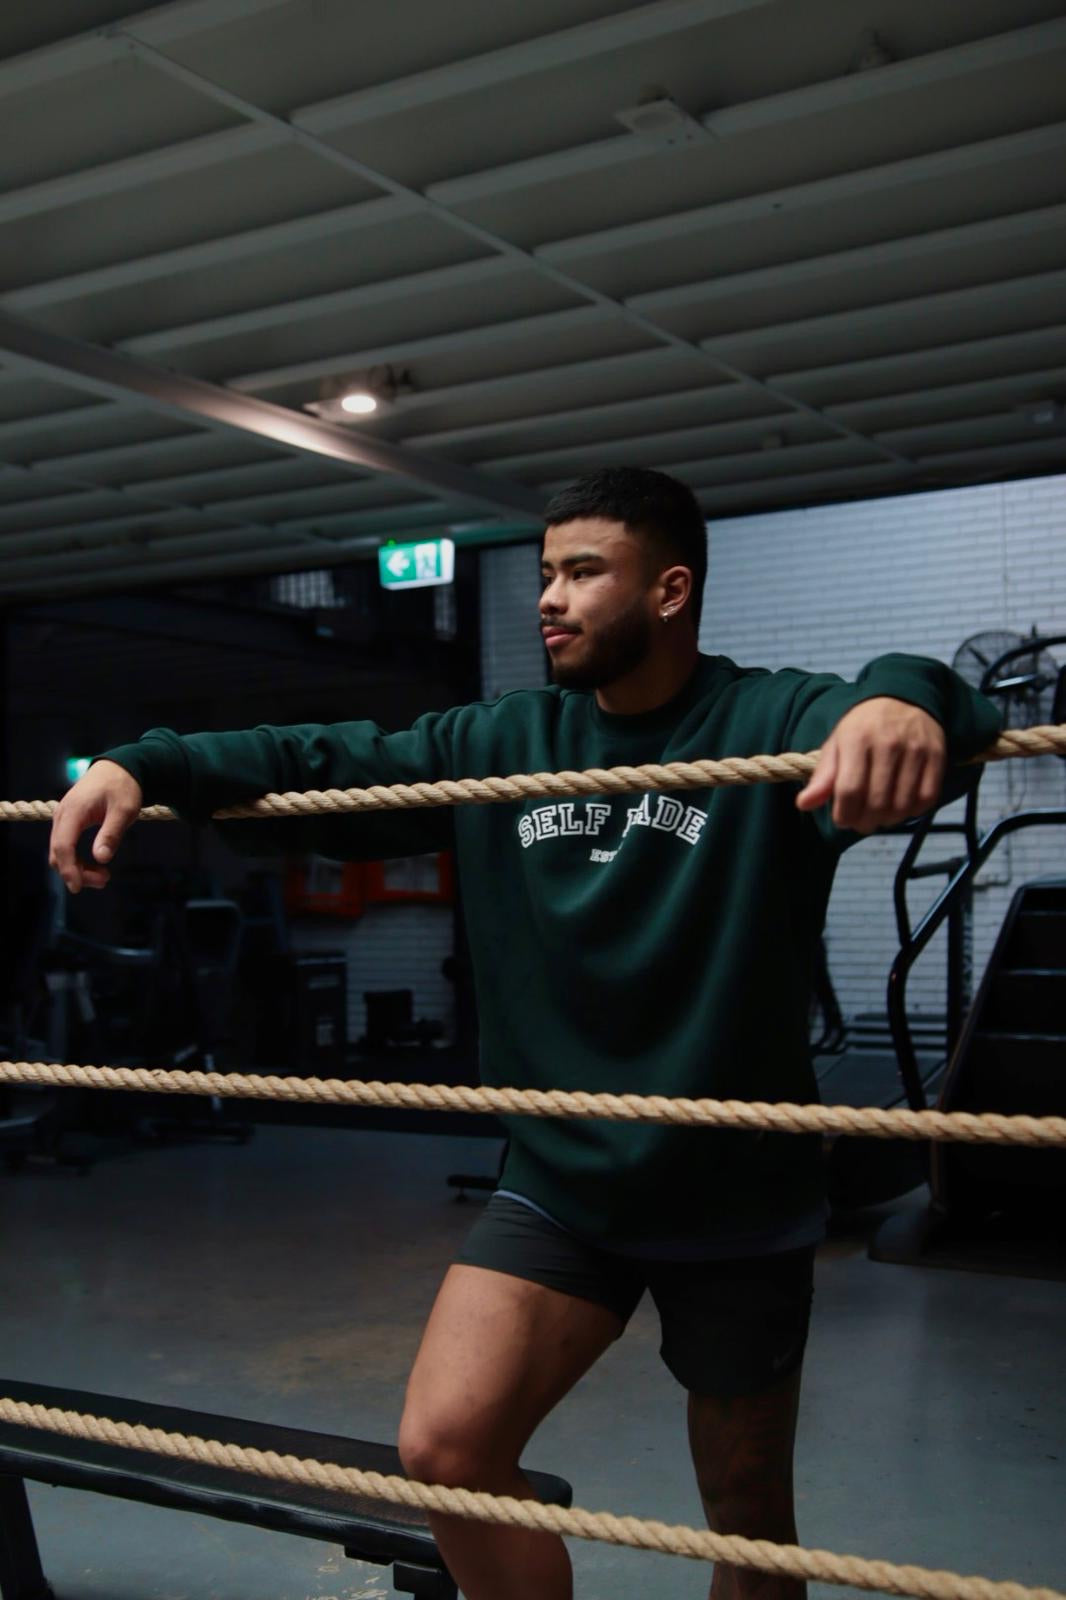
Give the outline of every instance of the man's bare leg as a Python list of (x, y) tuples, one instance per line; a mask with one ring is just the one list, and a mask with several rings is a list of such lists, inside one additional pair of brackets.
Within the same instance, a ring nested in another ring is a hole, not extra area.
[[(509, 1275), (474, 1266), (456, 1265), (449, 1270), (432, 1311), (410, 1379), (398, 1445), (405, 1470), (413, 1479), (527, 1498), (534, 1496), (517, 1463), (532, 1432), (621, 1331), (621, 1319), (607, 1308)], [(555, 1536), (431, 1515), (429, 1524), (446, 1563), (467, 1600), (571, 1600), (571, 1564), (562, 1540)]]
[[(693, 1459), (708, 1524), (715, 1531), (791, 1544), (797, 1541), (793, 1491), (793, 1452), (800, 1387), (799, 1371), (757, 1394), (727, 1399), (691, 1394), (689, 1398), (689, 1434)], [(712, 1600), (805, 1600), (806, 1585), (801, 1581), (717, 1563), (710, 1592)]]

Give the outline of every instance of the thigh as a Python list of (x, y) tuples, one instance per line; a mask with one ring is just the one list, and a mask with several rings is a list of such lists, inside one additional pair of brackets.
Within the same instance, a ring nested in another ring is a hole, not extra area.
[(812, 1299), (814, 1247), (761, 1256), (721, 1261), (658, 1264), (648, 1281), (662, 1322), (662, 1356), (670, 1371), (690, 1393), (729, 1401), (775, 1388), (800, 1369), (806, 1344)]
[(518, 1200), (496, 1194), (479, 1218), (445, 1279), (426, 1328), (409, 1384), (402, 1436), (419, 1455), (427, 1451), (432, 1458), (471, 1458), (515, 1461), (536, 1426), (622, 1330), (643, 1290), (643, 1278)]
[(617, 1337), (624, 1324), (617, 1313), (606, 1307), (500, 1271), (460, 1263), (449, 1268), (432, 1311), (409, 1380), (402, 1435), (425, 1442), (425, 1448), (496, 1462), (516, 1462), (538, 1424)]

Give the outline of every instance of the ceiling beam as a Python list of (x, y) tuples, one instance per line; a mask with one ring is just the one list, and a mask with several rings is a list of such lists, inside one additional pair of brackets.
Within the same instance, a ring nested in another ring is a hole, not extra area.
[(134, 395), (151, 408), (184, 421), (261, 438), (285, 450), (332, 459), (353, 467), (400, 477), (427, 493), (439, 492), (489, 510), (540, 517), (540, 498), (524, 487), (491, 478), (441, 460), (433, 459), (356, 431), (344, 429), (229, 389), (143, 364), (126, 355), (70, 339), (20, 321), (0, 311), (0, 350), (9, 364), (16, 360), (28, 371), (65, 381), (84, 391), (124, 399)]
[[(915, 437), (920, 441), (915, 448), (915, 460), (924, 461), (937, 440), (947, 435), (949, 443), (953, 434), (957, 434), (960, 426), (973, 431), (979, 440), (982, 427), (1000, 432), (1000, 438), (975, 447), (993, 449), (1029, 445), (1060, 450), (1066, 467), (1066, 430), (1061, 426), (1043, 427), (1028, 421), (1026, 417), (1012, 408), (997, 409), (961, 418), (953, 417), (922, 420), (877, 430), (876, 438), (902, 436)], [(1006, 424), (1016, 433), (1024, 428), (1029, 429), (1029, 438), (1001, 438)]]
[[(767, 324), (710, 337), (702, 342), (706, 348), (729, 350), (741, 345), (745, 353), (788, 337), (816, 338), (828, 333), (881, 327), (887, 319), (899, 315), (912, 315), (916, 310), (937, 317), (954, 310), (993, 307), (999, 300), (1023, 305), (1029, 291), (1066, 289), (1066, 268), (1041, 273), (869, 305), (778, 324)], [(932, 360), (945, 347), (937, 345), (930, 353)]]
[(374, 281), (341, 290), (270, 304), (122, 340), (115, 347), (137, 355), (153, 355), (173, 349), (186, 350), (192, 346), (281, 326), (305, 319), (348, 314), (397, 301), (500, 281), (517, 274), (522, 264), (506, 257), (491, 255), (448, 266)]
[(910, 482), (901, 482), (899, 471), (890, 462), (800, 473), (784, 477), (693, 487), (702, 508), (712, 516), (719, 511), (736, 514), (753, 514), (781, 503), (782, 509), (792, 509), (829, 500), (861, 499), (876, 491), (898, 494), (915, 486)]
[(862, 167), (803, 183), (571, 237), (538, 246), (534, 254), (547, 263), (560, 264), (708, 232), (774, 216), (837, 203), (868, 201), (871, 195), (937, 179), (947, 179), (1004, 162), (1030, 160), (1066, 149), (1066, 121), (1024, 131), (982, 140), (874, 166)]
[[(0, 307), (16, 314), (31, 313), (42, 308), (163, 279), (260, 258), (272, 252), (305, 246), (372, 228), (386, 226), (418, 211), (416, 203), (399, 197), (387, 196), (304, 216), (144, 256), (131, 258), (18, 288), (0, 296)], [(0, 217), (5, 199), (0, 195)]]
[(585, 305), (563, 311), (546, 313), (404, 340), (385, 345), (298, 362), (227, 378), (227, 389), (241, 393), (253, 393), (296, 383), (307, 383), (348, 372), (360, 372), (370, 367), (482, 348), (518, 340), (535, 340), (606, 324), (613, 320), (612, 308), (595, 305)]
[[(480, 87), (499, 85), (554, 66), (570, 64), (625, 44), (658, 37), (720, 17), (773, 4), (777, 0), (654, 0), (618, 14), (321, 102), (299, 107), (270, 124), (226, 130), (42, 182), (0, 196), (0, 220), (7, 220), (124, 190), (160, 178), (233, 160), (284, 144), (297, 130), (320, 134), (414, 107), (431, 104)], [(0, 63), (0, 94), (30, 88), (117, 58), (136, 43), (157, 48), (211, 23), (202, 21), (203, 13), (270, 8), (283, 0), (176, 0), (176, 3)], [(168, 33), (160, 14), (173, 13)]]
[[(682, 459), (662, 457), (660, 469), (677, 476), (687, 483), (712, 487), (722, 479), (718, 475), (739, 469), (745, 479), (749, 468), (752, 483), (759, 484), (771, 469), (793, 462), (807, 464), (815, 471), (819, 464), (846, 469), (853, 465), (868, 465), (876, 454), (872, 448), (866, 451), (866, 462), (861, 459), (861, 446), (846, 438), (835, 438), (799, 445), (786, 444), (772, 449), (755, 448), (734, 452), (728, 455)], [(911, 477), (912, 469), (910, 462), (899, 468), (900, 482)]]
[[(431, 432), (407, 434), (404, 441), (414, 447), (436, 449), (519, 434), (547, 423), (568, 427), (572, 424), (634, 420), (638, 424), (640, 436), (644, 437), (650, 411), (658, 408), (665, 401), (732, 401), (747, 392), (739, 384), (719, 383), (711, 386), (670, 389), (667, 395), (640, 396), (622, 400), (561, 409), (552, 408), (538, 413)], [(725, 419), (734, 425), (760, 420), (767, 422), (793, 415), (788, 408), (780, 408), (768, 413), (738, 413)], [(693, 423), (688, 426), (710, 426), (723, 418), (708, 418), (705, 423)]]
[[(661, 326), (643, 313), (633, 309), (511, 241), (458, 214), (330, 144), (318, 134), (299, 127), (179, 63), (131, 33), (125, 34), (136, 54), (175, 81), (263, 127), (279, 130), (306, 148), (390, 194), (417, 201), (427, 216), (436, 218), (484, 244), (501, 255), (536, 267), (544, 277), (576, 294), (595, 308), (616, 316), (657, 341), (698, 354), (704, 347)], [(819, 420), (830, 430), (870, 447), (870, 441), (838, 420), (827, 418), (802, 398), (773, 395), (798, 412)], [(765, 381), (737, 367), (718, 350), (705, 350), (705, 356), (722, 374), (772, 394)], [(657, 0), (655, 11), (677, 15), (683, 0)], [(903, 459), (890, 446), (875, 443), (871, 448), (894, 459)], [(727, 6), (734, 0), (721, 0)]]
[[(66, 516), (76, 502), (94, 508), (102, 501), (116, 503), (116, 517), (100, 519), (94, 525), (101, 530), (101, 542), (106, 543), (120, 530), (114, 525), (121, 520), (124, 529), (150, 528), (161, 516), (178, 516), (205, 524), (213, 531), (225, 526), (261, 543), (272, 539), (271, 525), (240, 518), (225, 510), (209, 512), (196, 504), (176, 501), (136, 486), (102, 484), (47, 466), (0, 464), (0, 479), (21, 479), (30, 487), (39, 480), (69, 485), (74, 492), (45, 500), (44, 507), (50, 526), (22, 531), (18, 527), (0, 532), (0, 557), (9, 558), (19, 549), (57, 549), (90, 537), (88, 529), (93, 523), (62, 523), (55, 519)], [(0, 505), (0, 519), (23, 515), (22, 505), (38, 510), (42, 503), (39, 499)]]
[(1042, 463), (1047, 473), (1066, 473), (1066, 440), (1060, 432), (1057, 437), (1048, 437), (1043, 440), (1021, 441), (924, 455), (919, 459), (922, 470), (946, 468), (951, 469), (971, 463), (987, 464), (990, 477), (995, 476), (997, 468), (1005, 466), (1010, 468)]
[[(570, 315), (576, 318), (589, 313), (616, 316), (655, 341), (698, 355), (706, 347), (683, 337), (560, 268), (544, 262), (536, 252), (530, 252), (486, 228), (426, 199), (417, 191), (338, 150), (315, 135), (301, 131), (300, 141), (329, 161), (342, 166), (390, 193), (419, 200), (426, 214), (452, 226), (504, 256), (533, 266), (547, 278), (591, 304), (558, 316)], [(872, 442), (836, 419), (828, 419), (815, 407), (795, 396), (779, 396), (761, 379), (740, 368), (718, 351), (705, 350), (705, 355), (721, 374), (760, 390), (799, 413), (818, 420), (839, 436), (851, 438), (890, 458), (902, 461), (903, 457), (889, 446)], [(280, 119), (198, 74), (190, 71), (153, 48), (138, 45), (138, 53), (169, 76), (257, 122), (272, 125)], [(288, 380), (298, 371), (304, 380), (316, 374), (316, 362), (286, 371)]]
[[(998, 65), (1009, 64), (1066, 45), (1066, 19), (1055, 20), (710, 112), (701, 120), (717, 139), (765, 126), (798, 121), (836, 107), (954, 79)], [(383, 225), (417, 208), (412, 203), (395, 196), (345, 207), (90, 270), (10, 292), (0, 303), (17, 312), (247, 257), (356, 228)], [(0, 220), (11, 220), (73, 201), (120, 192), (160, 177), (250, 155), (281, 141), (281, 131), (253, 125), (210, 135), (0, 195)], [(428, 185), (427, 195), (447, 206), (625, 162), (645, 159), (656, 153), (654, 147), (629, 134)]]
[(845, 413), (859, 418), (874, 417), (887, 407), (912, 405), (918, 408), (963, 403), (974, 400), (991, 403), (993, 394), (1003, 396), (1003, 410), (1013, 410), (1027, 399), (1034, 401), (1066, 390), (1066, 363), (1055, 367), (1001, 376), (986, 376), (974, 381), (950, 384), (932, 384), (917, 390), (894, 391), (868, 399), (827, 405), (826, 410), (834, 414)]
[[(137, 462), (162, 458), (160, 465), (164, 467), (169, 456), (189, 449), (190, 445), (201, 443), (204, 437), (201, 431), (194, 433), (186, 430), (181, 433), (145, 440), (132, 440), (121, 444), (57, 455), (42, 455), (34, 457), (30, 465), (36, 470), (54, 472), (57, 476), (68, 472), (80, 474), (84, 470), (97, 471), (115, 469), (122, 471)], [(263, 457), (262, 464), (270, 464), (277, 458)], [(109, 483), (98, 483), (103, 490), (112, 487)], [(142, 480), (137, 480), (129, 488), (136, 489)], [(255, 462), (237, 464), (241, 466), (255, 466)]]
[(0, 222), (9, 222), (79, 203), (101, 199), (165, 179), (258, 154), (283, 142), (273, 130), (252, 124), (206, 135), (59, 176), (0, 194)]
[(1013, 352), (1028, 341), (1036, 343), (1040, 349), (1053, 339), (1066, 339), (1066, 323), (1062, 323), (926, 348), (905, 351), (885, 356), (870, 357), (808, 369), (799, 369), (773, 374), (771, 381), (776, 385), (816, 385), (825, 381), (854, 375), (875, 377), (925, 364), (934, 368), (947, 358), (975, 355), (993, 360)]
[[(709, 111), (699, 119), (710, 135), (720, 140), (775, 126), (790, 126), (817, 115), (958, 80), (992, 68), (1014, 64), (1066, 46), (1066, 18), (1044, 22), (790, 90)], [(425, 193), (448, 206), (459, 206), (501, 194), (513, 194), (525, 188), (648, 159), (661, 153), (652, 142), (622, 134), (430, 184)]]
[[(79, 34), (64, 37), (30, 51), (0, 60), (0, 97), (24, 92), (92, 68), (106, 65), (124, 53), (125, 46), (113, 27), (109, 25)], [(173, 43), (205, 30), (256, 15), (280, 5), (285, 0), (173, 0), (136, 14), (136, 24), (141, 36), (157, 45)]]
[[(564, 469), (571, 464), (576, 471), (589, 467), (599, 458), (601, 464), (612, 464), (607, 458), (637, 446), (641, 453), (649, 448), (656, 452), (656, 461), (668, 459), (664, 453), (676, 447), (672, 441), (684, 439), (695, 448), (707, 447), (708, 459), (719, 459), (713, 455), (715, 441), (751, 435), (754, 441), (749, 448), (753, 451), (760, 449), (760, 434), (779, 436), (789, 423), (796, 424), (795, 412), (784, 410), (769, 416), (736, 418), (712, 423), (693, 423), (659, 427), (646, 427), (592, 444), (565, 445), (513, 455), (482, 459), (478, 464), (484, 468), (509, 473), (517, 469), (535, 476), (543, 466), (550, 469), (557, 464)], [(802, 448), (810, 448), (814, 443), (853, 444), (827, 429), (828, 438), (806, 442)], [(764, 448), (763, 455), (773, 453)]]
[[(625, 305), (649, 314), (765, 289), (778, 289), (845, 273), (860, 272), (953, 250), (970, 252), (1006, 240), (1034, 237), (1048, 231), (1060, 231), (1066, 219), (1064, 204), (865, 246), (766, 268), (732, 274), (627, 297)], [(523, 264), (508, 257), (488, 256), (446, 267), (376, 281), (348, 289), (277, 303), (121, 340), (115, 347), (135, 355), (151, 355), (288, 324), (298, 320), (353, 312), (396, 301), (504, 279), (517, 273)]]
[[(603, 389), (609, 393), (614, 379), (625, 377), (645, 366), (659, 365), (673, 354), (666, 346), (656, 345), (639, 350), (516, 371), (398, 396), (392, 408), (394, 413), (415, 412), (455, 401), (500, 399), (516, 391), (525, 397), (531, 389), (549, 382), (567, 382), (591, 374), (603, 380)], [(0, 450), (7, 441), (49, 430), (54, 426), (66, 432), (77, 431), (102, 416), (122, 411), (133, 411), (133, 407), (116, 402), (106, 406), (88, 404), (57, 412), (39, 413), (0, 422)], [(551, 399), (545, 402), (547, 409), (512, 419), (516, 427), (556, 414)], [(714, 387), (730, 392), (736, 385), (723, 379)], [(12, 374), (12, 381), (23, 381), (22, 374)], [(641, 403), (648, 404), (655, 395), (642, 397)]]
[[(67, 434), (101, 418), (132, 411), (133, 407), (115, 402), (108, 405), (87, 402), (76, 407), (67, 407), (56, 411), (21, 416), (0, 422), (0, 448), (26, 436), (58, 429)], [(23, 374), (18, 374), (19, 380), (23, 381)]]
[[(484, 89), (500, 90), (507, 84), (547, 71), (575, 64), (617, 49), (647, 42), (727, 17), (772, 6), (777, 0), (653, 0), (601, 18), (379, 84), (293, 111), (291, 118), (295, 125), (321, 135), (456, 98), (460, 95)], [(138, 18), (130, 21), (139, 34)]]
[(1066, 220), (1066, 204), (1058, 204), (945, 228), (756, 269), (726, 274), (626, 298), (627, 305), (649, 313), (714, 302), (765, 290), (776, 291), (845, 274), (860, 274), (901, 263), (956, 251), (971, 254), (991, 245), (1014, 240), (1030, 240), (1048, 232), (1062, 234)]

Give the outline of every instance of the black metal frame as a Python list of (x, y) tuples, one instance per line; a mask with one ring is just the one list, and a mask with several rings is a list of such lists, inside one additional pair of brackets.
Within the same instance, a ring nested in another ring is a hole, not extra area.
[[(894, 892), (901, 946), (890, 971), (887, 986), (887, 1010), (894, 1047), (908, 1104), (913, 1110), (925, 1109), (927, 1102), (906, 1009), (906, 987), (911, 968), (945, 920), (949, 918), (947, 1047), (949, 1058), (959, 1038), (968, 1005), (968, 951), (973, 885), (977, 873), (1006, 836), (1029, 827), (1041, 825), (1066, 826), (1066, 808), (1033, 808), (1000, 819), (979, 837), (976, 827), (978, 777), (966, 798), (966, 821), (957, 825), (920, 824), (897, 870)], [(923, 843), (935, 827), (937, 831), (961, 831), (966, 835), (967, 855), (959, 862), (933, 863), (928, 873), (913, 867)], [(913, 930), (905, 902), (907, 878), (950, 869), (949, 882)]]
[[(979, 834), (977, 816), (979, 787), (984, 768), (975, 766), (973, 782), (965, 794), (965, 811), (962, 823), (936, 823), (933, 813), (918, 822), (898, 867), (893, 885), (893, 900), (900, 947), (889, 974), (887, 986), (887, 1013), (902, 1082), (910, 1108), (918, 1110), (928, 1106), (906, 1009), (906, 984), (912, 966), (946, 919), (948, 923), (946, 1052), (949, 1060), (961, 1036), (972, 995), (972, 927), (973, 887), (976, 874), (1005, 837), (1025, 827), (1066, 824), (1066, 808), (1034, 808), (1002, 818), (983, 835)], [(994, 696), (1004, 667), (1014, 660), (1066, 642), (1066, 634), (1044, 636), (1037, 635), (1003, 653), (984, 670), (979, 691)], [(950, 880), (916, 927), (912, 928), (906, 897), (907, 882), (946, 873)], [(963, 835), (967, 854), (917, 866), (917, 858), (931, 833)], [(1060, 683), (1066, 675), (1065, 667), (1060, 672)]]

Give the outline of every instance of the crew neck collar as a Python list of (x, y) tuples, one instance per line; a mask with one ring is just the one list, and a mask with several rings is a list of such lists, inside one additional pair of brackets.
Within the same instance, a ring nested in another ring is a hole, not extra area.
[(705, 689), (717, 658), (700, 654), (689, 677), (679, 691), (667, 701), (647, 711), (634, 713), (607, 712), (599, 707), (594, 692), (588, 692), (590, 715), (596, 725), (613, 733), (640, 735), (658, 731), (676, 723), (678, 717), (700, 698)]

